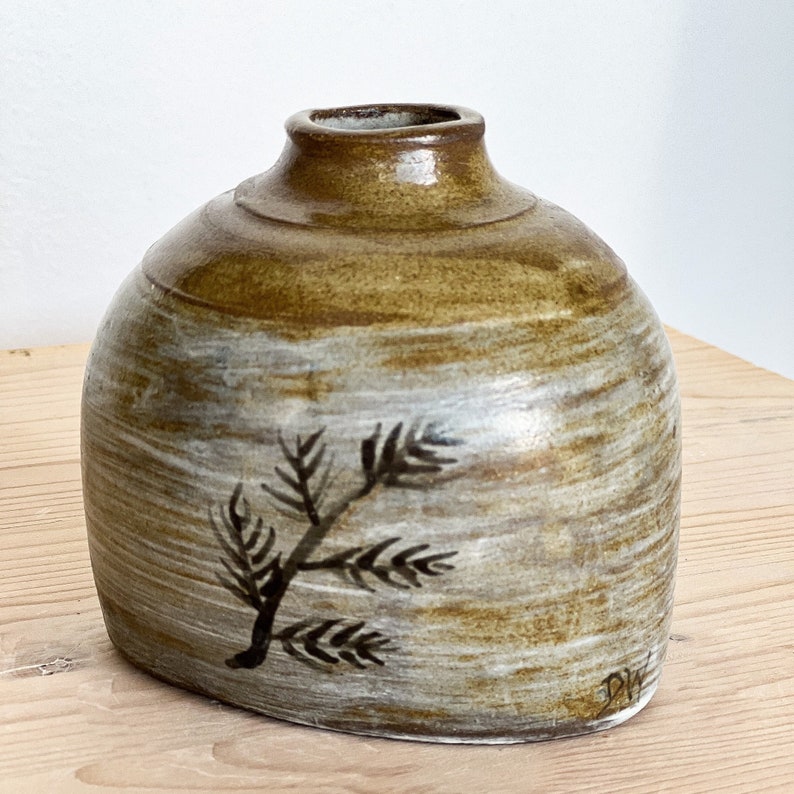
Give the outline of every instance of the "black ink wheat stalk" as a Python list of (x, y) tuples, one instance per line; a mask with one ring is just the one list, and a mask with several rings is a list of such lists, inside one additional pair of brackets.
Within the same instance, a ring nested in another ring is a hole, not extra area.
[[(462, 443), (441, 434), (435, 424), (428, 424), (420, 434), (420, 424), (411, 425), (403, 435), (403, 423), (397, 423), (380, 443), (381, 425), (359, 445), (364, 484), (324, 510), (327, 492), (333, 480), (333, 459), (326, 460), (327, 445), (321, 441), (325, 427), (303, 440), (298, 435), (292, 449), (279, 433), (277, 441), (288, 468), (273, 467), (282, 485), (277, 489), (263, 482), (262, 488), (274, 501), (279, 510), (292, 518), (308, 520), (308, 527), (283, 564), (280, 553), (268, 559), (276, 537), (272, 526), (264, 538), (262, 518), (252, 525), (249, 503), (242, 496), (242, 484), (237, 484), (227, 508), (220, 510), (221, 527), (210, 514), (213, 530), (229, 560), (222, 560), (226, 573), (217, 575), (222, 584), (257, 611), (249, 647), (226, 661), (231, 668), (254, 668), (265, 661), (273, 635), (273, 623), (282, 600), (296, 574), (302, 571), (328, 569), (344, 575), (357, 586), (372, 590), (361, 574), (365, 573), (390, 586), (404, 588), (421, 586), (418, 575), (437, 576), (454, 567), (444, 561), (457, 552), (418, 556), (430, 547), (420, 543), (396, 553), (385, 563), (377, 561), (382, 553), (401, 538), (390, 538), (366, 549), (357, 547), (317, 562), (309, 559), (339, 518), (357, 501), (372, 493), (377, 486), (413, 488), (429, 488), (425, 476), (441, 472), (444, 466), (457, 462), (454, 458), (441, 456), (435, 449)], [(321, 650), (315, 641), (341, 621), (332, 619), (301, 635), (309, 624), (299, 623), (277, 634), (287, 652), (305, 661), (312, 657), (330, 663), (331, 653)], [(356, 640), (351, 648), (340, 648), (333, 660), (342, 659), (358, 667), (367, 661), (382, 664), (373, 651), (387, 647), (389, 641), (376, 631), (353, 637), (364, 625), (355, 624), (357, 630), (341, 629), (332, 634), (331, 643)], [(297, 650), (296, 637), (303, 637), (303, 652)], [(242, 502), (243, 513), (237, 512)]]

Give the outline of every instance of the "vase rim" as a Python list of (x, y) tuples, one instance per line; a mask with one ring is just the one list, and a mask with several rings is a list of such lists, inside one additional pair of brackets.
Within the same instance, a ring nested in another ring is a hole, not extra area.
[(420, 141), (426, 145), (434, 140), (447, 141), (463, 138), (479, 139), (484, 135), (485, 124), (482, 115), (468, 108), (456, 105), (429, 103), (379, 103), (304, 110), (294, 114), (288, 118), (285, 125), (288, 134), (294, 141), (307, 140), (326, 140), (340, 138), (374, 141), (379, 140)]
[(478, 112), (456, 105), (393, 103), (304, 110), (286, 120), (287, 142), (279, 160), (267, 171), (240, 184), (233, 198), (238, 207), (260, 218), (304, 226), (379, 231), (442, 231), (475, 226), (515, 217), (534, 206), (536, 197), (501, 178), (488, 159), (484, 141), (485, 122)]

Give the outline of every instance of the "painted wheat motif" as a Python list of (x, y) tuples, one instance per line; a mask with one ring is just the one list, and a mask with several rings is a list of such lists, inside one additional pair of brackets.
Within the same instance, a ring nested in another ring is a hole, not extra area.
[(458, 461), (443, 451), (463, 443), (444, 434), (435, 423), (410, 425), (406, 430), (400, 421), (384, 435), (381, 423), (360, 444), (361, 485), (334, 501), (328, 497), (334, 483), (335, 462), (324, 439), (325, 427), (303, 439), (299, 434), (290, 445), (279, 432), (278, 443), (284, 462), (273, 469), (278, 484), (261, 483), (279, 514), (308, 524), (303, 534), (283, 562), (281, 553), (271, 554), (278, 534), (272, 525), (266, 531), (262, 517), (254, 518), (240, 482), (227, 502), (210, 511), (210, 526), (225, 556), (220, 558), (223, 570), (217, 573), (218, 581), (240, 601), (257, 611), (249, 647), (226, 660), (231, 668), (255, 668), (265, 661), (273, 638), (279, 640), (285, 653), (302, 662), (325, 670), (342, 662), (359, 669), (384, 664), (381, 655), (393, 648), (391, 640), (378, 630), (367, 630), (366, 622), (344, 618), (308, 619), (274, 632), (274, 624), (281, 601), (297, 574), (327, 570), (354, 586), (372, 592), (380, 585), (404, 590), (421, 587), (423, 578), (438, 577), (455, 568), (449, 561), (457, 551), (430, 552), (429, 543), (402, 544), (402, 537), (390, 537), (369, 546), (355, 546), (321, 559), (312, 558), (340, 517), (358, 500), (376, 497), (376, 486), (425, 490), (435, 486), (432, 477)]

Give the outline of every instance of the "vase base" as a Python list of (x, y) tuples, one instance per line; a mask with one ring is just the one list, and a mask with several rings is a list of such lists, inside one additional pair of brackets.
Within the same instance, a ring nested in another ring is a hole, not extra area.
[(639, 698), (628, 707), (594, 720), (569, 720), (562, 722), (542, 717), (517, 719), (511, 727), (501, 723), (497, 728), (489, 729), (484, 723), (485, 719), (473, 719), (470, 725), (459, 723), (445, 731), (432, 732), (425, 723), (421, 729), (417, 722), (400, 725), (398, 715), (388, 724), (352, 720), (340, 721), (331, 719), (327, 720), (315, 714), (308, 716), (302, 714), (263, 709), (252, 703), (241, 702), (162, 669), (155, 669), (134, 659), (114, 642), (117, 651), (131, 664), (161, 681), (267, 718), (304, 727), (314, 728), (352, 735), (395, 740), (441, 744), (501, 745), (539, 742), (586, 735), (619, 726), (640, 712), (650, 701), (658, 687), (658, 679), (648, 686)]

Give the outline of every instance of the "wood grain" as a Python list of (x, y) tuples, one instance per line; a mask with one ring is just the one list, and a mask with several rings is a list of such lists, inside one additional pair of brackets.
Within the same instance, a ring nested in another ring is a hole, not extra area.
[(794, 774), (794, 560), (794, 384), (677, 332), (671, 332), (683, 397), (684, 491), (679, 572), (671, 643), (660, 689), (647, 709), (620, 728), (580, 738), (506, 747), (441, 746), (362, 738), (298, 727), (234, 709), (163, 684), (131, 667), (112, 649), (104, 629), (89, 567), (80, 489), (78, 434), (80, 386), (87, 346), (72, 346), (0, 353), (0, 738), (0, 791), (151, 791), (450, 792), (789, 791)]

